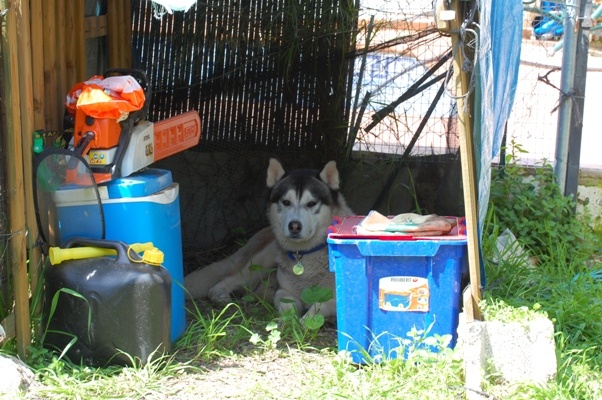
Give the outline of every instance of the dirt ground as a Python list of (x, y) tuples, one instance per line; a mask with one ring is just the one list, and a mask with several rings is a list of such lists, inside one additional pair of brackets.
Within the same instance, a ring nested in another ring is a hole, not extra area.
[[(307, 349), (299, 350), (294, 343), (288, 343), (284, 340), (280, 341), (276, 349), (266, 349), (248, 342), (242, 342), (232, 349), (233, 355), (210, 360), (195, 358), (197, 355), (184, 349), (176, 353), (177, 360), (188, 363), (192, 368), (186, 372), (166, 383), (165, 392), (155, 395), (151, 394), (144, 399), (180, 399), (184, 400), (205, 398), (212, 399), (296, 399), (308, 390), (308, 381), (319, 375), (333, 370), (333, 361), (337, 356), (337, 332), (335, 326), (327, 325), (321, 328), (316, 338), (312, 340)], [(197, 300), (196, 305), (203, 315), (221, 310), (206, 302)], [(189, 318), (189, 324), (195, 321)], [(188, 307), (193, 306), (189, 302)]]
[(318, 351), (310, 352), (293, 349), (283, 350), (272, 350), (250, 354), (219, 359), (208, 364), (198, 365), (201, 370), (198, 374), (191, 372), (182, 375), (173, 381), (169, 387), (168, 392), (156, 398), (175, 399), (198, 399), (202, 398), (213, 399), (291, 399), (300, 398), (301, 393), (307, 392), (307, 384), (315, 370), (321, 373), (333, 370), (332, 360), (334, 353), (322, 354)]

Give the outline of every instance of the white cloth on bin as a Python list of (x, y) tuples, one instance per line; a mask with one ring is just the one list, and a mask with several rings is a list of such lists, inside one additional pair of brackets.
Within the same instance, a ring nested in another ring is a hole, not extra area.
[(373, 210), (358, 224), (358, 233), (362, 230), (373, 232), (383, 232), (404, 234), (416, 236), (440, 236), (449, 234), (456, 223), (455, 219), (450, 219), (433, 214), (423, 215), (412, 213), (407, 213), (401, 214), (391, 217), (387, 217)]

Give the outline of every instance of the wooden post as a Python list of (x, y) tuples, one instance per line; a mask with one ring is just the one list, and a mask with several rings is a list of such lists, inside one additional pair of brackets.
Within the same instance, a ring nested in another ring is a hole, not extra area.
[[(466, 311), (472, 310), (473, 315), (467, 315), (467, 319), (481, 319), (481, 314), (478, 303), (481, 299), (481, 286), (478, 223), (477, 212), (478, 208), (473, 136), (473, 124), (471, 99), (460, 96), (457, 100), (458, 119), (460, 134), (460, 148), (463, 189), (467, 230), (467, 241), (470, 282), (470, 292), (472, 300), (472, 307), (464, 307)], [(461, 42), (459, 30), (464, 13), (460, 3), (471, 3), (458, 0), (453, 0), (450, 5), (455, 12), (455, 18), (450, 22), (452, 45), (454, 53), (453, 63), (456, 97), (469, 93), (470, 74), (463, 70), (464, 56), (459, 46), (465, 45)]]
[(107, 35), (108, 39), (109, 65), (110, 68), (130, 68), (132, 64), (131, 55), (131, 8), (129, 0), (113, 0), (108, 2), (107, 15), (107, 20), (108, 30)]
[(73, 3), (73, 6), (65, 7), (64, 18), (64, 32), (61, 39), (64, 41), (64, 50), (65, 80), (64, 95), (66, 95), (68, 90), (77, 82), (76, 73), (77, 64), (76, 61), (76, 43), (78, 34), (75, 27), (76, 15), (76, 4), (80, 2), (78, 0)]
[(73, 15), (74, 21), (73, 25), (74, 29), (73, 33), (75, 68), (75, 79), (74, 83), (85, 81), (88, 78), (87, 73), (87, 59), (86, 48), (85, 25), (85, 13), (84, 4), (85, 0), (75, 0), (73, 3)]
[(119, 0), (114, 0), (109, 2), (108, 1), (107, 12), (107, 24), (108, 30), (107, 34), (108, 52), (108, 62), (109, 68), (122, 68), (120, 57), (120, 43), (118, 35), (119, 23)]
[(126, 68), (132, 68), (132, 20), (131, 1), (123, 1), (123, 9), (122, 16), (123, 20), (122, 24), (122, 43), (123, 63)]
[(55, 28), (56, 64), (56, 92), (55, 97), (56, 111), (56, 124), (54, 129), (62, 129), (63, 125), (65, 106), (64, 107), (65, 97), (68, 90), (67, 87), (72, 85), (67, 85), (66, 80), (67, 69), (66, 60), (66, 40), (71, 40), (71, 33), (68, 34), (65, 17), (66, 0), (55, 0)]
[[(42, 0), (29, 0), (29, 6), (30, 19), (27, 19), (23, 13), (21, 17), (24, 27), (27, 20), (30, 35), (31, 47), (31, 56), (29, 66), (32, 84), (31, 101), (32, 111), (29, 116), (32, 125), (26, 129), (33, 131), (46, 128), (45, 110), (44, 53), (43, 45), (44, 41), (44, 24)], [(34, 295), (40, 290), (39, 285), (41, 277), (39, 265), (42, 261), (39, 247), (33, 247), (33, 243), (37, 240), (39, 232), (35, 217), (35, 211), (32, 206), (27, 205), (27, 221), (29, 228), (29, 246), (30, 264), (29, 268), (31, 287), (31, 291)], [(28, 178), (26, 187), (31, 187), (32, 191), (37, 189), (33, 187), (33, 174), (31, 161), (25, 161), (27, 165), (25, 167), (25, 174)], [(29, 150), (31, 155), (32, 144), (23, 144), (24, 148)], [(27, 192), (28, 202), (33, 202), (33, 196)], [(32, 311), (34, 315), (39, 313), (39, 308)]]
[(9, 206), (9, 215), (11, 238), (9, 239), (10, 259), (13, 281), (15, 304), (15, 327), (17, 339), (17, 352), (21, 358), (27, 359), (27, 349), (31, 342), (31, 330), (29, 316), (29, 296), (27, 270), (26, 237), (25, 205), (26, 201), (25, 197), (23, 173), (22, 135), (19, 72), (19, 54), (17, 28), (17, 12), (15, 7), (7, 7), (6, 1), (3, 8), (9, 10), (6, 16), (6, 28), (4, 48), (8, 50), (4, 59), (5, 83), (5, 103), (9, 108), (7, 112), (6, 155), (7, 159), (7, 202)]
[(29, 276), (31, 284), (31, 292), (36, 295), (40, 277), (42, 258), (40, 248), (36, 246), (38, 235), (38, 229), (33, 200), (34, 196), (33, 177), (33, 156), (32, 152), (33, 142), (33, 133), (35, 129), (32, 60), (32, 44), (30, 32), (30, 10), (28, 1), (19, 1), (16, 3), (18, 40), (19, 56), (18, 61), (19, 65), (20, 107), (22, 128), (23, 158), (23, 172), (24, 176), (26, 223), (28, 228), (27, 243), (29, 262)]
[(30, 0), (31, 28), (31, 42), (36, 45), (32, 45), (32, 71), (33, 93), (33, 105), (34, 129), (45, 129), (45, 93), (44, 70), (44, 52), (43, 48), (44, 38), (44, 29), (43, 25), (45, 21), (43, 17), (43, 13), (42, 0)]
[(43, 10), (42, 16), (43, 20), (43, 50), (44, 80), (46, 101), (44, 105), (45, 122), (44, 128), (48, 130), (54, 130), (59, 129), (57, 97), (58, 89), (57, 71), (59, 67), (57, 60), (57, 47), (56, 20), (55, 16), (56, 12), (56, 0), (45, 0), (42, 2)]

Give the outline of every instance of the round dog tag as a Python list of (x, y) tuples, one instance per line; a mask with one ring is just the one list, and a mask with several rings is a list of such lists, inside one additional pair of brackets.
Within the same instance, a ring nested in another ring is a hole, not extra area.
[(295, 275), (299, 275), (303, 274), (304, 270), (304, 269), (303, 265), (299, 262), (297, 262), (293, 267), (293, 272)]

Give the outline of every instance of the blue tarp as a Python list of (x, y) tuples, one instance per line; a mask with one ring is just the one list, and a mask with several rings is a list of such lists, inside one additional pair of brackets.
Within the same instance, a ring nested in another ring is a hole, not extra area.
[(481, 233), (487, 211), (490, 192), (491, 170), (492, 159), (499, 154), (506, 123), (512, 108), (517, 84), (522, 38), (523, 5), (521, 0), (496, 1), (492, 0), (479, 0), (480, 20), (480, 32), (475, 99), (474, 138), (478, 185), (478, 203), (479, 229)]

